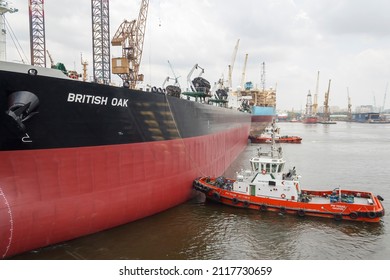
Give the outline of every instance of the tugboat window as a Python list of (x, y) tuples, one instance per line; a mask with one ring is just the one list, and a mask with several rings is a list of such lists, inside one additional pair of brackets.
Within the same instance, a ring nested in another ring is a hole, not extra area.
[(267, 173), (270, 172), (270, 165), (268, 162), (266, 165), (266, 171)]
[(253, 162), (252, 165), (252, 169), (255, 171), (257, 171), (259, 167), (259, 163), (255, 162)]

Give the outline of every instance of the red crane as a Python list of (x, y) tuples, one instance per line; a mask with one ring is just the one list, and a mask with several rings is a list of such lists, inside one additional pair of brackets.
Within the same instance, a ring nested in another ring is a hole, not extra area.
[(30, 34), (30, 44), (31, 60), (31, 64), (37, 66), (46, 67), (46, 53), (45, 30), (44, 7), (44, 0), (29, 0), (29, 12)]

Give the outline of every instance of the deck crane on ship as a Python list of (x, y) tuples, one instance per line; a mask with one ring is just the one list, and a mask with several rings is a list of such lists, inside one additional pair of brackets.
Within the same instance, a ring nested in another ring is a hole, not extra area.
[(113, 74), (117, 74), (122, 80), (124, 86), (132, 89), (136, 89), (137, 82), (143, 81), (143, 74), (139, 74), (139, 70), (142, 56), (146, 24), (149, 0), (142, 0), (138, 18), (138, 20), (131, 20), (133, 21), (124, 20), (116, 32), (111, 41), (112, 46), (122, 46), (122, 56), (120, 57), (112, 58), (112, 70)]
[[(208, 81), (201, 76), (204, 72), (204, 68), (203, 68), (197, 64), (195, 64), (192, 68), (187, 76), (187, 77), (188, 90), (182, 94), (186, 96), (188, 100), (191, 97), (195, 98), (195, 101), (201, 101), (206, 102), (205, 98), (209, 98), (211, 97), (210, 90), (211, 87), (209, 81)], [(193, 79), (192, 78), (193, 73), (198, 69), (200, 69), (200, 71), (197, 77)]]
[[(172, 78), (168, 76), (164, 81), (162, 87), (162, 89), (165, 89), (167, 95), (175, 96), (176, 97), (180, 98), (181, 90), (178, 80), (179, 77), (177, 77), (169, 60), (168, 59), (168, 63), (173, 74), (174, 78)], [(174, 84), (173, 85), (169, 85), (165, 87), (165, 84), (171, 80), (174, 80)]]

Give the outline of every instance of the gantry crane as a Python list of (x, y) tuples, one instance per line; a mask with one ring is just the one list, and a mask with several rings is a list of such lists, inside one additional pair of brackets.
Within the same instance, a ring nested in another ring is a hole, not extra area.
[(119, 27), (111, 41), (112, 46), (122, 46), (122, 57), (112, 59), (112, 73), (120, 76), (124, 83), (124, 85), (132, 89), (135, 89), (138, 81), (143, 81), (143, 75), (139, 74), (139, 70), (142, 56), (143, 47), (149, 1), (150, 0), (142, 0), (138, 18), (138, 20), (129, 21), (125, 20)]

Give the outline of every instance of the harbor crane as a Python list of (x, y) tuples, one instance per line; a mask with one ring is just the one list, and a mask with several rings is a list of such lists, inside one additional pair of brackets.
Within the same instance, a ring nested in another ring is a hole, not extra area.
[(139, 74), (139, 70), (142, 56), (145, 33), (149, 0), (142, 0), (138, 18), (139, 19), (130, 21), (124, 20), (116, 32), (111, 41), (112, 46), (122, 46), (122, 57), (112, 58), (112, 73), (117, 75), (122, 79), (124, 86), (134, 89), (136, 88), (137, 82), (143, 81), (143, 74)]
[(228, 85), (231, 90), (232, 87), (232, 74), (234, 67), (235, 62), (238, 49), (239, 45), (239, 43), (240, 39), (238, 39), (233, 52), (232, 57), (232, 61), (230, 65), (229, 64), (228, 75)]
[(331, 81), (331, 79), (329, 79), (328, 88), (327, 92), (325, 93), (324, 108), (324, 120), (326, 121), (330, 121), (330, 116), (329, 107), (328, 102), (329, 104), (329, 96)]
[(30, 44), (31, 60), (31, 64), (42, 67), (46, 67), (46, 50), (45, 29), (44, 4), (44, 0), (29, 0), (28, 5), (29, 3), (29, 12), (30, 34)]
[(320, 71), (318, 71), (317, 75), (316, 90), (314, 95), (313, 108), (313, 113), (315, 116), (318, 112), (318, 99), (319, 83), (319, 79)]
[(349, 89), (347, 86), (347, 90), (348, 106), (348, 121), (351, 121), (352, 119), (352, 106), (351, 99), (349, 93)]
[(248, 54), (246, 54), (245, 57), (243, 69), (241, 80), (240, 87), (241, 85), (241, 90), (244, 90), (245, 77), (246, 73), (246, 69), (248, 57)]
[(387, 93), (388, 87), (388, 82), (386, 85), (386, 89), (385, 90), (383, 104), (382, 109), (382, 113), (385, 109), (385, 106)]
[(92, 16), (92, 36), (93, 58), (93, 81), (100, 83), (109, 84), (111, 81), (111, 74), (110, 70), (111, 68), (110, 57), (111, 59), (110, 50), (110, 43), (109, 6), (109, 0), (91, 0)]

